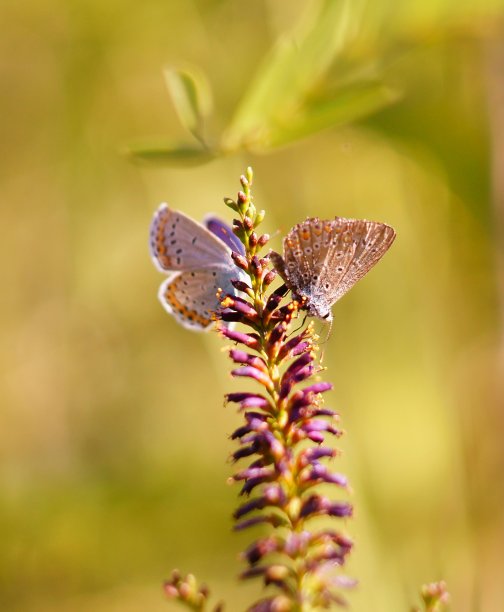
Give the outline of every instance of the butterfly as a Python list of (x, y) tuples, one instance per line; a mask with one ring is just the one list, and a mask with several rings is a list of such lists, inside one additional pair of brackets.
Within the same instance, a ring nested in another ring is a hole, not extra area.
[(231, 258), (232, 250), (244, 255), (244, 247), (226, 224), (212, 216), (207, 217), (202, 225), (179, 211), (173, 210), (163, 203), (154, 214), (150, 228), (150, 252), (155, 265), (161, 272), (170, 273), (167, 279), (161, 284), (158, 295), (162, 305), (184, 327), (198, 331), (206, 330), (213, 324), (215, 311), (219, 309), (220, 303), (216, 293), (220, 290), (225, 294), (236, 294), (231, 281), (242, 278), (243, 272), (235, 266)]
[(316, 217), (309, 218), (293, 227), (283, 240), (283, 257), (273, 251), (270, 255), (274, 266), (288, 287), (295, 296), (303, 300), (309, 315), (322, 319), (332, 321), (331, 307), (356, 284), (382, 257), (394, 241), (396, 234), (393, 228), (385, 224), (377, 222), (336, 217), (332, 220), (323, 220)]

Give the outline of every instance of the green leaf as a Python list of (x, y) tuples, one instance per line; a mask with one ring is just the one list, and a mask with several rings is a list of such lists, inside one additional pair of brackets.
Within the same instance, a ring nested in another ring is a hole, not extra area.
[(135, 145), (128, 148), (126, 154), (134, 161), (138, 163), (189, 166), (195, 166), (204, 164), (214, 159), (218, 153), (208, 149), (184, 145), (180, 146), (161, 145)]
[(325, 129), (345, 125), (363, 118), (395, 102), (400, 96), (398, 92), (380, 83), (359, 83), (344, 88), (330, 96), (310, 101), (296, 114), (290, 117), (284, 117), (282, 121), (275, 124), (264, 137), (263, 145), (264, 149), (284, 146)]
[(199, 140), (203, 142), (203, 134), (202, 134), (204, 119), (211, 113), (212, 105), (212, 101), (211, 90), (207, 80), (202, 72), (193, 67), (191, 68), (178, 69), (171, 67), (164, 70), (165, 81), (181, 124), (192, 134)]
[(243, 144), (249, 146), (261, 141), (264, 131), (268, 131), (269, 126), (283, 115), (298, 107), (307, 93), (327, 69), (338, 53), (345, 45), (351, 30), (351, 13), (349, 0), (321, 0), (310, 3), (293, 31), (281, 37), (267, 56), (243, 98), (223, 139), (223, 147), (233, 150)]

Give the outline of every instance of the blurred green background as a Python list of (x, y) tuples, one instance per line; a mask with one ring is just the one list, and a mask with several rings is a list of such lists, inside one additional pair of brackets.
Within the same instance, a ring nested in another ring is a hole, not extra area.
[[(408, 610), (422, 582), (446, 578), (455, 611), (501, 612), (504, 608), (504, 505), (503, 382), (504, 58), (501, 2), (359, 0), (349, 4), (335, 26), (345, 29), (328, 58), (307, 54), (302, 91), (290, 116), (272, 94), (278, 75), (265, 88), (259, 114), (284, 117), (283, 135), (314, 94), (333, 95), (339, 110), (316, 132), (317, 105), (303, 139), (293, 138), (289, 148), (228, 137), (229, 153), (201, 166), (133, 164), (123, 151), (136, 142), (195, 143), (180, 124), (163, 80), (162, 68), (181, 62), (200, 67), (213, 87), (214, 111), (207, 130), (215, 143), (246, 106), (279, 39), (302, 25), (306, 1), (297, 0), (25, 0), (3, 0), (0, 9), (0, 166), (3, 290), (1, 299), (0, 462), (0, 610), (30, 612), (172, 610), (177, 606), (164, 600), (160, 585), (174, 567), (195, 572), (234, 612), (257, 597), (258, 585), (239, 585), (234, 578), (241, 568), (237, 555), (253, 535), (229, 532), (238, 489), (225, 485), (232, 467), (225, 461), (234, 447), (227, 437), (239, 421), (231, 406), (223, 407), (222, 394), (237, 388), (217, 334), (193, 334), (176, 325), (155, 299), (161, 277), (148, 258), (147, 235), (152, 212), (162, 200), (200, 220), (209, 210), (230, 217), (221, 197), (236, 195), (239, 176), (248, 164), (254, 166), (256, 204), (268, 210), (264, 228), (274, 236), (271, 246), (279, 250), (282, 234), (307, 215), (361, 217), (389, 222), (397, 229), (398, 240), (379, 266), (335, 307), (332, 336), (324, 347), (327, 376), (336, 385), (326, 402), (340, 411), (347, 434), (339, 444), (345, 454), (334, 467), (350, 476), (357, 516), (344, 526), (357, 542), (347, 573), (361, 580), (350, 601), (357, 612)], [(391, 94), (360, 107), (360, 94), (338, 106), (345, 83), (376, 83)]]

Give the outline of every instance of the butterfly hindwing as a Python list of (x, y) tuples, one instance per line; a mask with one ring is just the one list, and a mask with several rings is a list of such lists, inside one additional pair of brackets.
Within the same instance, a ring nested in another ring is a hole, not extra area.
[(231, 282), (237, 275), (233, 268), (224, 266), (215, 266), (206, 268), (182, 272), (177, 272), (167, 278), (162, 284), (159, 291), (159, 298), (164, 308), (177, 319), (179, 323), (188, 328), (202, 331), (210, 327), (213, 322), (213, 315), (220, 305), (217, 295), (219, 288), (224, 294), (235, 292)]

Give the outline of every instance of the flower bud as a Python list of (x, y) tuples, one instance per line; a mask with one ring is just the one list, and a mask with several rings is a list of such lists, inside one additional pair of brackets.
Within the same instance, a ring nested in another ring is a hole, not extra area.
[(268, 286), (276, 278), (277, 274), (278, 273), (274, 270), (269, 270), (265, 275), (263, 279), (263, 282), (264, 286)]
[(244, 271), (248, 271), (249, 265), (246, 259), (246, 258), (239, 254), (232, 251), (231, 256), (236, 266), (244, 270)]
[(255, 225), (257, 226), (264, 220), (265, 216), (265, 211), (263, 210), (261, 210), (257, 212), (255, 219)]
[(224, 202), (226, 206), (227, 206), (238, 213), (238, 208), (237, 204), (233, 199), (229, 198), (224, 198)]

